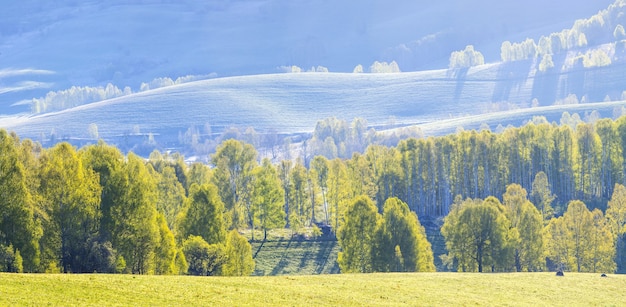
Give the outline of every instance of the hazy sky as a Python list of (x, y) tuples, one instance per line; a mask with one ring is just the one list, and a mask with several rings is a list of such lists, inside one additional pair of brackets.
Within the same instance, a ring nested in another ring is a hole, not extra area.
[[(296, 65), (306, 68), (319, 65), (328, 67), (330, 71), (350, 72), (358, 64), (368, 67), (374, 60), (397, 61), (403, 71), (445, 68), (451, 51), (463, 49), (465, 45), (472, 44), (485, 55), (487, 62), (499, 60), (500, 45), (503, 40), (519, 41), (529, 37), (536, 39), (541, 35), (571, 27), (575, 19), (588, 17), (607, 7), (613, 1), (605, 0), (583, 1), (546, 1), (542, 0), (514, 1), (487, 0), (473, 1), (443, 0), (436, 1), (408, 0), (393, 1), (331, 0), (306, 1), (302, 0), (160, 1), (155, 0), (129, 1), (46, 1), (25, 0), (4, 2), (0, 14), (0, 70), (30, 69), (43, 70), (51, 73), (0, 77), (0, 102), (44, 95), (49, 90), (58, 90), (74, 85), (88, 86), (101, 85), (111, 82), (120, 87), (127, 86), (138, 88), (140, 83), (158, 77), (216, 73), (222, 76), (280, 72), (280, 66)], [(18, 91), (8, 88), (23, 88)]]

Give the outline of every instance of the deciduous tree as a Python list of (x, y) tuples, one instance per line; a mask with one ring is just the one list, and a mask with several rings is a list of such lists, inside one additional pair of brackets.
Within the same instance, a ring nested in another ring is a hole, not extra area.
[(255, 221), (258, 221), (258, 225), (263, 229), (264, 235), (264, 241), (267, 237), (267, 230), (285, 226), (285, 213), (283, 208), (284, 196), (284, 191), (278, 176), (276, 169), (267, 158), (262, 161), (262, 165), (256, 168), (254, 172), (255, 176), (254, 183), (254, 195), (252, 200), (254, 211), (251, 217), (252, 223), (252, 229), (254, 234), (254, 229)]
[(376, 227), (379, 219), (375, 205), (367, 196), (359, 196), (348, 207), (346, 212), (344, 224), (339, 228), (339, 244), (342, 250), (338, 255), (338, 261), (341, 271), (345, 273), (358, 272), (372, 272), (372, 244)]
[(403, 272), (424, 271), (434, 271), (435, 269), (431, 245), (427, 240), (424, 228), (420, 224), (416, 214), (410, 211), (407, 204), (396, 198), (390, 198), (385, 203), (383, 213), (382, 222), (378, 225), (372, 246), (372, 262), (374, 271), (399, 271)]

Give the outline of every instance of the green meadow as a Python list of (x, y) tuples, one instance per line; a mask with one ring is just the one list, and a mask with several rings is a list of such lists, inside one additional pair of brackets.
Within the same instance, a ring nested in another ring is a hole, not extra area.
[(430, 273), (344, 274), (288, 276), (242, 277), (207, 277), (83, 274), (0, 274), (0, 306), (130, 306), (168, 306), (187, 305), (240, 306), (440, 306), (444, 305), (505, 306), (596, 306), (618, 306), (626, 303), (626, 275), (610, 275), (604, 279), (598, 274), (566, 273), (564, 277), (558, 277), (553, 273)]

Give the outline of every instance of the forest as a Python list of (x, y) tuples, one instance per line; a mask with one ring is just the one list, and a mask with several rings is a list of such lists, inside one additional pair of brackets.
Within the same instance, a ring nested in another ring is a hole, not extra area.
[[(207, 163), (186, 163), (180, 154), (154, 152), (146, 159), (102, 142), (77, 149), (64, 142), (49, 148), (1, 129), (0, 135), (0, 272), (97, 272), (147, 274), (250, 275), (254, 269), (251, 245), (241, 233), (245, 230), (259, 230), (264, 237), (269, 229), (288, 228), (295, 235), (312, 228), (315, 235), (321, 235), (320, 227), (329, 227), (341, 246), (338, 262), (342, 272), (434, 271), (433, 253), (420, 221), (439, 222), (448, 253), (441, 258), (451, 271), (487, 272), (560, 270), (584, 272), (621, 272), (625, 271), (626, 193), (626, 118), (581, 120), (578, 116), (565, 113), (558, 124), (537, 117), (523, 126), (458, 132), (447, 136), (400, 139), (394, 146), (365, 140), (372, 134), (358, 125), (349, 126), (335, 119), (320, 121), (303, 155), (278, 161), (260, 155), (252, 144), (233, 139), (223, 140)], [(264, 240), (252, 233), (251, 241)]]

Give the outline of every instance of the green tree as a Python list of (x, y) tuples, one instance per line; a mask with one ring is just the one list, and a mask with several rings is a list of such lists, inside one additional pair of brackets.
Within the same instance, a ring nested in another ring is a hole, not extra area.
[(383, 218), (376, 231), (375, 238), (372, 249), (373, 271), (401, 271), (405, 272), (424, 271), (434, 271), (435, 269), (431, 246), (426, 237), (425, 230), (420, 224), (416, 214), (410, 211), (407, 204), (396, 198), (390, 198), (385, 203), (383, 213)]
[(315, 156), (311, 164), (311, 168), (315, 182), (321, 189), (323, 206), (325, 219), (325, 223), (329, 224), (329, 212), (327, 199), (327, 195), (329, 172), (329, 161), (323, 156)]
[(376, 200), (378, 211), (382, 213), (384, 201), (389, 198), (394, 197), (399, 195), (401, 183), (400, 156), (399, 152), (394, 148), (390, 148), (378, 145), (374, 145), (367, 148), (365, 156), (373, 173), (373, 177), (377, 187)]
[(254, 271), (255, 263), (253, 257), (252, 258), (251, 246), (247, 240), (235, 230), (231, 230), (227, 236), (225, 252), (227, 259), (222, 268), (223, 275), (230, 276), (248, 276)]
[(291, 227), (289, 221), (291, 206), (291, 171), (293, 166), (291, 160), (282, 160), (278, 166), (278, 175), (282, 185), (284, 193), (284, 209), (286, 220), (286, 227), (289, 228)]
[(345, 273), (362, 272), (360, 273), (372, 272), (372, 243), (379, 218), (376, 207), (370, 199), (366, 196), (359, 196), (347, 208), (345, 216), (345, 221), (338, 231), (341, 250), (338, 255), (338, 261), (341, 271)]
[(41, 179), (40, 192), (42, 196), (42, 206), (49, 218), (44, 224), (44, 234), (42, 238), (42, 243), (44, 262), (47, 266), (59, 264), (64, 272), (93, 272), (94, 268), (84, 266), (82, 259), (88, 255), (90, 249), (86, 242), (92, 241), (98, 234), (100, 215), (100, 199), (101, 191), (97, 175), (92, 171), (84, 167), (80, 158), (72, 146), (67, 143), (60, 143), (48, 151), (42, 159), (41, 166)]
[(339, 159), (335, 159), (330, 162), (328, 192), (328, 200), (330, 212), (330, 220), (333, 231), (336, 235), (339, 228), (343, 220), (345, 208), (349, 200), (351, 194), (347, 168), (344, 162)]
[(303, 227), (307, 226), (311, 215), (311, 206), (308, 205), (310, 197), (307, 170), (299, 159), (291, 170), (289, 177), (289, 197), (288, 201), (289, 205), (289, 216), (288, 216), (290, 228), (298, 232)]
[(622, 273), (626, 272), (626, 187), (620, 184), (616, 184), (611, 198), (606, 211), (606, 215), (610, 229), (615, 239), (616, 255), (617, 272)]
[(188, 176), (189, 187), (194, 183), (199, 185), (206, 184), (211, 182), (212, 173), (210, 167), (200, 162), (197, 162), (192, 164), (189, 168), (188, 172)]
[(124, 194), (116, 201), (114, 206), (110, 209), (113, 222), (112, 231), (112, 242), (127, 264), (127, 270), (135, 274), (144, 274), (153, 273), (155, 268), (154, 258), (155, 248), (159, 241), (159, 227), (157, 223), (157, 214), (156, 206), (157, 198), (156, 183), (148, 169), (141, 158), (131, 153), (127, 156), (127, 161), (123, 168), (120, 180), (124, 189)]
[(547, 176), (544, 172), (540, 172), (536, 174), (532, 184), (532, 188), (530, 197), (532, 202), (537, 208), (541, 212), (542, 218), (546, 223), (552, 218), (553, 214), (553, 209), (551, 205), (555, 198), (555, 194), (552, 194), (551, 188)]
[(20, 155), (15, 144), (16, 140), (7, 134), (5, 130), (0, 129), (0, 165), (0, 242), (7, 250), (15, 248), (14, 255), (21, 253), (24, 261), (24, 267), (27, 272), (34, 272), (38, 267), (40, 259), (39, 248), (39, 240), (42, 231), (40, 227), (35, 221), (33, 200), (27, 185), (27, 171), (20, 160)]
[(183, 250), (188, 266), (188, 274), (193, 275), (206, 276), (221, 275), (223, 265), (227, 262), (227, 257), (222, 244), (209, 244), (200, 237), (191, 235), (190, 237), (183, 242)]
[(81, 158), (85, 166), (95, 172), (99, 177), (99, 183), (102, 189), (100, 197), (100, 209), (101, 213), (99, 234), (102, 241), (110, 241), (113, 224), (111, 213), (111, 208), (122, 199), (124, 193), (127, 187), (127, 182), (123, 182), (122, 170), (124, 166), (125, 157), (116, 147), (107, 145), (101, 140), (95, 145), (87, 146), (81, 150)]
[(194, 183), (191, 187), (189, 196), (184, 207), (179, 216), (179, 235), (181, 239), (186, 238), (192, 235), (201, 237), (209, 244), (223, 243), (226, 237), (223, 213), (224, 209), (224, 205), (219, 197), (217, 189), (212, 183), (202, 185), (198, 185)]
[(271, 163), (269, 159), (265, 158), (262, 162), (262, 165), (256, 168), (254, 172), (255, 176), (254, 187), (253, 205), (252, 228), (253, 240), (254, 238), (254, 229), (255, 221), (258, 221), (258, 225), (263, 229), (264, 235), (264, 241), (267, 237), (267, 230), (285, 226), (285, 213), (283, 208), (284, 198), (284, 191), (278, 176), (277, 170)]
[(604, 218), (599, 210), (589, 211), (584, 203), (580, 201), (571, 201), (562, 217), (552, 219), (545, 230), (546, 256), (561, 269), (571, 270), (578, 272), (595, 272), (600, 271), (611, 272), (615, 270), (613, 238), (610, 234), (608, 227), (603, 221)]
[(457, 269), (464, 271), (474, 271), (483, 272), (484, 266), (490, 266), (492, 271), (509, 270), (512, 262), (512, 249), (509, 242), (509, 222), (504, 214), (504, 209), (498, 200), (493, 197), (489, 197), (481, 202), (469, 200), (463, 202), (451, 218), (447, 217), (442, 228), (442, 233), (445, 238), (448, 251), (448, 261), (452, 260), (458, 262)]
[(517, 271), (538, 271), (541, 267), (541, 262), (543, 239), (542, 235), (543, 225), (541, 215), (530, 201), (526, 198), (527, 194), (526, 190), (517, 184), (512, 184), (507, 186), (505, 194), (503, 196), (503, 202), (506, 209), (506, 215), (511, 224), (512, 238), (516, 238), (508, 242), (514, 245), (514, 251), (515, 267)]
[(519, 240), (516, 246), (516, 266), (519, 271), (527, 271), (531, 272), (541, 270), (544, 266), (545, 262), (545, 258), (543, 258), (543, 221), (539, 212), (530, 202), (525, 202), (522, 204), (521, 215), (518, 226)]
[(157, 213), (157, 223), (159, 230), (159, 240), (155, 247), (155, 274), (168, 275), (175, 274), (181, 270), (181, 268), (177, 268), (176, 258), (178, 250), (177, 251), (176, 242), (174, 236), (167, 224), (165, 216), (161, 213)]
[(153, 174), (157, 183), (157, 202), (156, 206), (158, 211), (162, 213), (166, 219), (168, 228), (175, 229), (176, 219), (182, 208), (185, 202), (185, 198), (186, 192), (182, 184), (179, 182), (174, 168), (170, 166), (165, 166), (160, 173)]
[(252, 171), (256, 165), (257, 152), (252, 145), (231, 139), (223, 142), (216, 150), (216, 152), (211, 158), (211, 163), (215, 166), (213, 174), (213, 180), (225, 205), (229, 228), (237, 228), (244, 225), (246, 215), (250, 208), (250, 199), (253, 186), (252, 182), (253, 178)]

